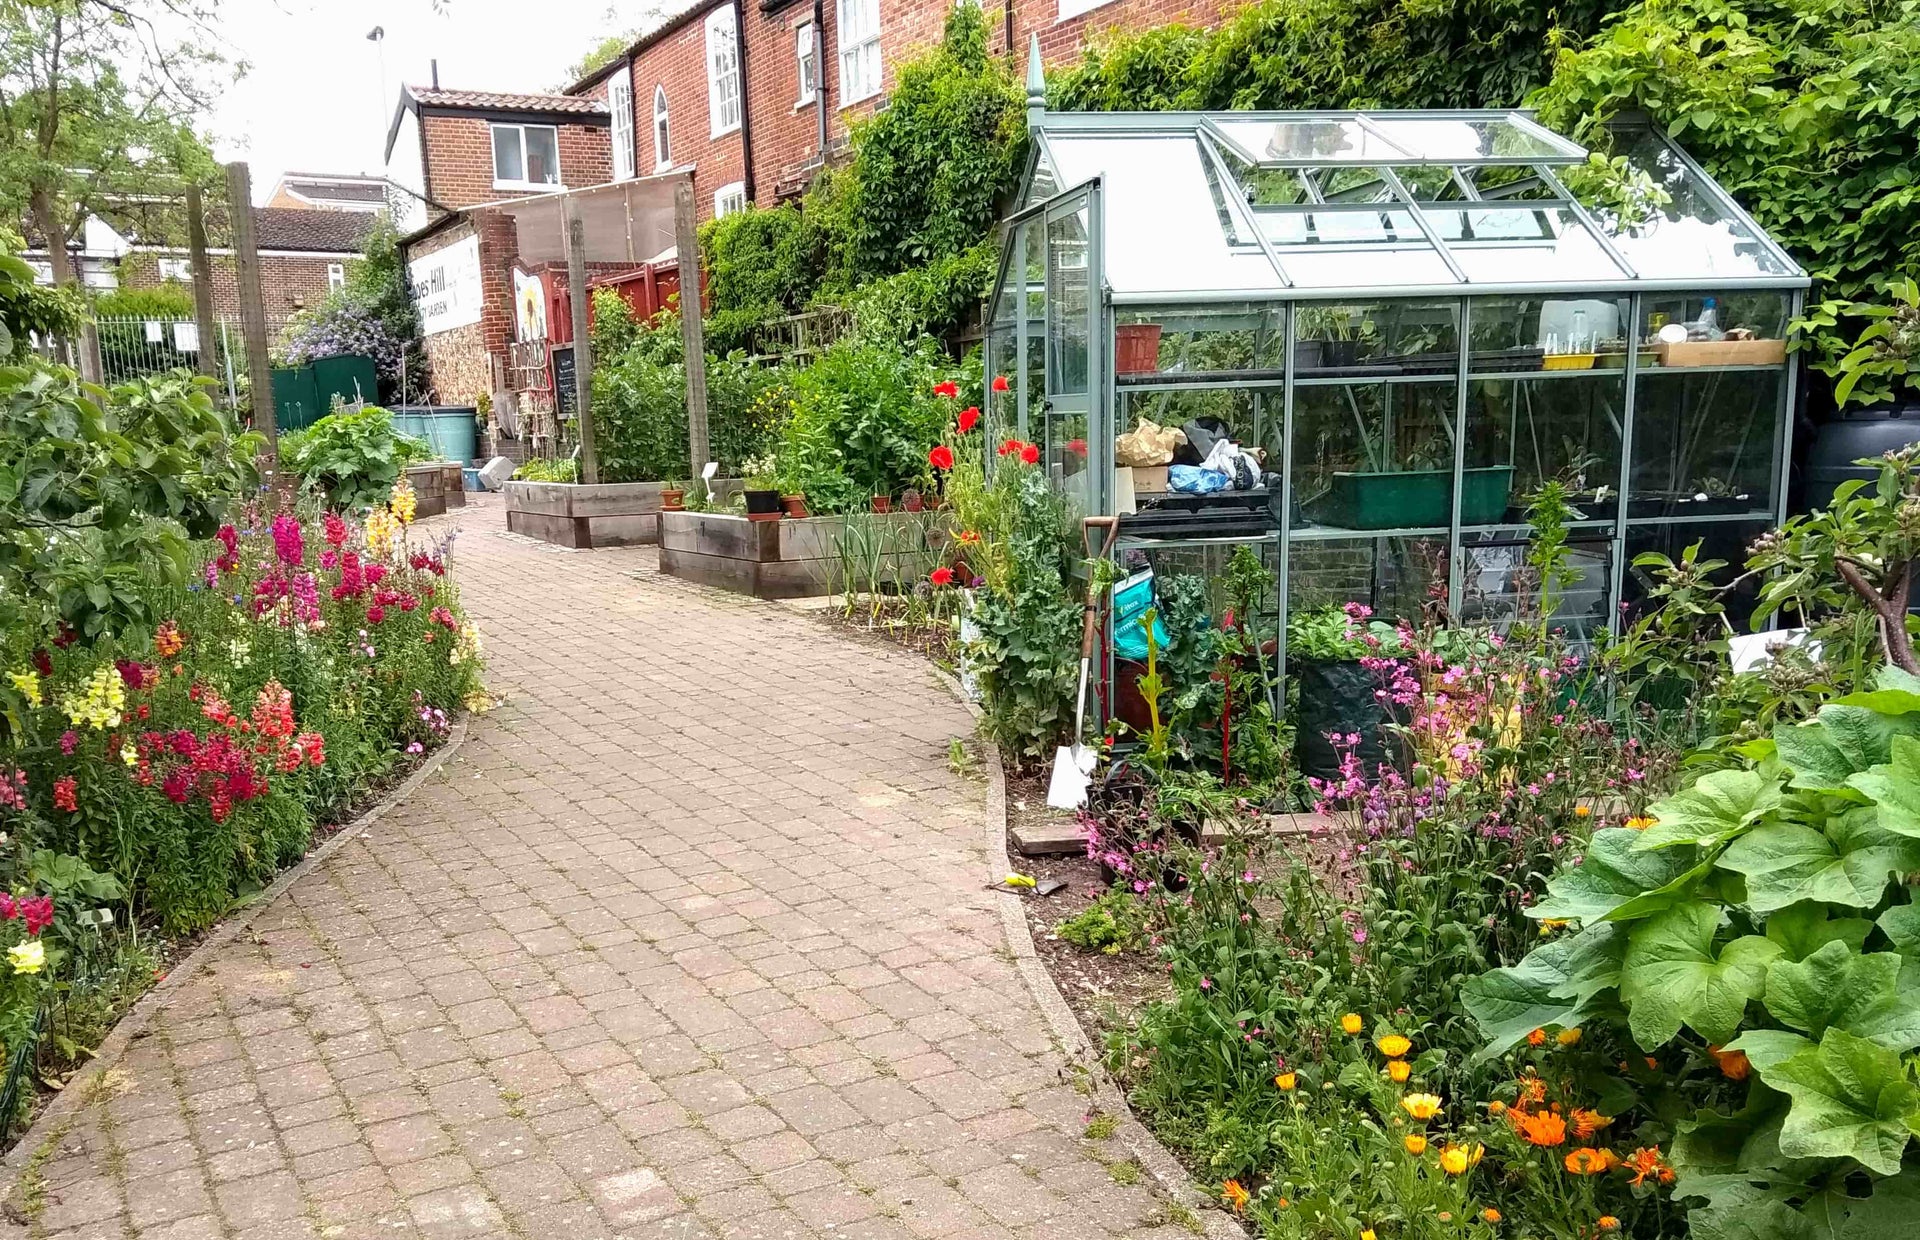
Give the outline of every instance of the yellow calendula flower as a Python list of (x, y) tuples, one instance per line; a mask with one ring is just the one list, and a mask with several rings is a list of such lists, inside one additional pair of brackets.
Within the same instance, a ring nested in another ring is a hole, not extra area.
[(23, 668), (9, 673), (9, 679), (13, 686), (27, 701), (30, 707), (37, 708), (43, 705), (44, 700), (37, 673), (32, 668)]
[(1405, 1055), (1411, 1046), (1410, 1040), (1399, 1034), (1390, 1034), (1377, 1039), (1376, 1044), (1377, 1048), (1385, 1055), (1390, 1058), (1399, 1058)]
[(1294, 1091), (1297, 1086), (1297, 1075), (1293, 1072), (1286, 1072), (1275, 1075), (1274, 1082), (1281, 1091)]
[(1412, 1118), (1423, 1121), (1430, 1119), (1441, 1111), (1442, 1103), (1439, 1097), (1426, 1093), (1412, 1093), (1401, 1099), (1401, 1106)]
[(8, 950), (8, 962), (16, 974), (38, 974), (45, 965), (45, 947), (39, 940), (35, 939), (16, 944)]
[(1396, 1083), (1404, 1083), (1410, 1078), (1410, 1066), (1405, 1060), (1395, 1059), (1387, 1063), (1386, 1070), (1390, 1080)]
[(1484, 1221), (1489, 1224), (1497, 1224), (1502, 1220), (1503, 1216), (1499, 1210), (1493, 1207), (1487, 1207), (1481, 1212), (1481, 1216)]
[(1569, 920), (1548, 918), (1540, 920), (1539, 927), (1539, 934), (1543, 937), (1548, 936), (1557, 931), (1565, 928), (1570, 924)]
[(1577, 804), (1573, 811), (1576, 817), (1583, 818), (1590, 817), (1593, 811), (1589, 805), (1583, 804)]
[(1637, 830), (1644, 830), (1656, 824), (1657, 819), (1651, 816), (1636, 816), (1626, 819), (1623, 825), (1627, 828)]
[(1354, 1035), (1360, 1033), (1363, 1027), (1363, 1021), (1360, 1015), (1356, 1013), (1347, 1013), (1341, 1017), (1341, 1028), (1347, 1035)]
[(1361, 1231), (1359, 1240), (1377, 1240), (1374, 1230), (1370, 1228), (1366, 1228)]
[(1570, 1047), (1575, 1045), (1581, 1040), (1582, 1034), (1581, 1030), (1576, 1027), (1560, 1030), (1556, 1035), (1556, 1040), (1562, 1047)]
[(1409, 1154), (1416, 1156), (1423, 1154), (1428, 1147), (1428, 1138), (1421, 1134), (1413, 1133), (1403, 1137), (1403, 1145)]

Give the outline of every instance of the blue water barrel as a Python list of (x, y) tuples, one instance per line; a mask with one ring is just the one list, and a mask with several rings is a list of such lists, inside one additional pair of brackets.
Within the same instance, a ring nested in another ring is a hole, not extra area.
[(1827, 507), (1840, 483), (1850, 478), (1873, 479), (1879, 471), (1852, 463), (1920, 442), (1920, 402), (1901, 402), (1843, 411), (1819, 426), (1806, 456), (1807, 497), (1806, 505), (1809, 510)]
[(476, 451), (476, 408), (472, 406), (408, 405), (391, 407), (395, 431), (426, 441), (437, 458), (466, 465), (474, 460)]

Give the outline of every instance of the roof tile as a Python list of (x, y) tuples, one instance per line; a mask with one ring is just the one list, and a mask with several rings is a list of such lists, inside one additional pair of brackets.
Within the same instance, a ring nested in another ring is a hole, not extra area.
[(607, 108), (599, 101), (589, 97), (548, 94), (522, 94), (482, 91), (447, 90), (408, 86), (409, 91), (420, 106), (544, 112), (604, 116)]

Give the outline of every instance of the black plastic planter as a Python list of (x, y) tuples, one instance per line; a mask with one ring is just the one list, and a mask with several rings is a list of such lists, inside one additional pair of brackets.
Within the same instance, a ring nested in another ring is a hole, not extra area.
[(1371, 780), (1388, 757), (1382, 734), (1388, 715), (1375, 694), (1380, 687), (1377, 675), (1356, 661), (1325, 662), (1308, 660), (1289, 660), (1289, 669), (1295, 681), (1297, 730), (1295, 744), (1295, 764), (1302, 775), (1328, 780), (1339, 778), (1342, 753), (1328, 737), (1358, 735), (1357, 751), (1363, 773)]

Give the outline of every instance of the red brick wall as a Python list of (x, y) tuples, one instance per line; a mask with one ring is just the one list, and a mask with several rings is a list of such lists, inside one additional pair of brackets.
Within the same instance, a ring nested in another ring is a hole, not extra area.
[[(269, 255), (260, 259), (264, 310), (270, 318), (282, 318), (304, 308), (316, 306), (330, 292), (328, 265), (351, 263), (351, 258), (331, 257), (294, 257)], [(239, 314), (239, 302), (233, 260), (229, 255), (211, 255), (214, 311), (218, 315)], [(122, 285), (131, 288), (159, 287), (158, 259), (163, 256), (148, 251), (127, 254), (120, 262), (119, 275)], [(187, 258), (185, 251), (165, 257)]]
[[(494, 188), (490, 123), (482, 117), (427, 115), (422, 126), (429, 197), (446, 206), (456, 208), (512, 197), (521, 197), (538, 191), (498, 189)], [(609, 131), (605, 125), (557, 125), (561, 180), (569, 188), (600, 184), (611, 179)]]
[[(712, 138), (705, 55), (705, 18), (718, 4), (710, 5), (634, 57), (630, 70), (633, 88), (638, 175), (654, 173), (653, 103), (656, 86), (665, 85), (669, 108), (669, 134), (673, 167), (695, 164), (694, 193), (699, 220), (711, 218), (715, 190), (745, 177), (740, 129)], [(758, 22), (757, 3), (747, 5), (747, 37)], [(748, 69), (756, 76), (763, 70), (750, 45), (747, 49)], [(760, 116), (752, 111), (756, 103), (750, 93), (746, 103), (759, 140)]]
[(1226, 0), (1114, 0), (1079, 16), (1060, 22), (1058, 0), (990, 0), (986, 12), (991, 50), (1006, 51), (1006, 5), (1013, 4), (1013, 48), (1018, 54), (1018, 64), (1023, 76), (1029, 35), (1038, 33), (1044, 63), (1050, 67), (1076, 63), (1086, 45), (1112, 29), (1140, 30), (1175, 23), (1205, 27), (1215, 25), (1228, 7)]

